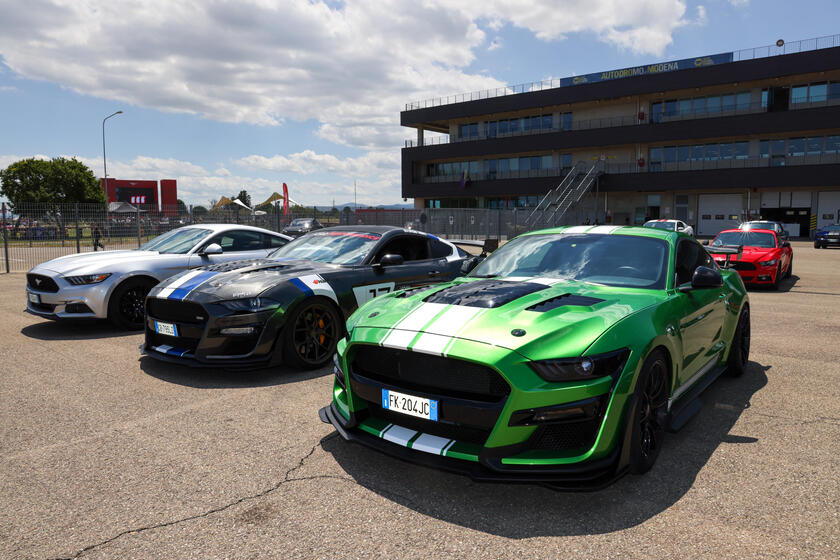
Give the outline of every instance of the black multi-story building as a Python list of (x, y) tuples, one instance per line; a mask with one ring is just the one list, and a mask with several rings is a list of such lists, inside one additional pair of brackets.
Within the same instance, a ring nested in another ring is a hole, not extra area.
[(603, 173), (575, 209), (564, 216), (563, 223), (585, 220), (617, 224), (639, 224), (650, 218), (677, 218), (693, 224), (699, 235), (710, 235), (747, 219), (765, 218), (785, 222), (791, 236), (807, 236), (809, 229), (840, 221), (840, 40), (838, 36), (652, 65), (412, 103), (401, 114), (401, 125), (417, 129), (417, 140), (407, 141), (402, 153), (402, 194), (420, 208), (532, 208), (576, 166), (599, 165)]

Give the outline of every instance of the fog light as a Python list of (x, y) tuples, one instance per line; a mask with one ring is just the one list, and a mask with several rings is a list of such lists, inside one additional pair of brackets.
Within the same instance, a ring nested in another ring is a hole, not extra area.
[(220, 330), (220, 334), (225, 335), (249, 335), (255, 332), (255, 327), (231, 327), (229, 328), (224, 328)]

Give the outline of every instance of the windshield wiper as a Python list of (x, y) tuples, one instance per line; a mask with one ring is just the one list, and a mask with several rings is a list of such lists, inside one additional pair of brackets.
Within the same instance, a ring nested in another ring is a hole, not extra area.
[(488, 274), (486, 275), (472, 275), (469, 277), (474, 278), (495, 278), (500, 276), (497, 274)]

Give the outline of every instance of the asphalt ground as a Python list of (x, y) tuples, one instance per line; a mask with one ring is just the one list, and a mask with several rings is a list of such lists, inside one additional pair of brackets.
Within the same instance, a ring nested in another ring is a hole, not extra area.
[(24, 274), (0, 276), (0, 558), (304, 558), (431, 557), (454, 558), (840, 558), (840, 458), (840, 368), (837, 361), (840, 326), (840, 250), (819, 250), (795, 241), (794, 275), (779, 291), (751, 290), (753, 338), (749, 370), (739, 379), (721, 378), (705, 393), (702, 411), (678, 434), (669, 434), (656, 466), (643, 477), (629, 476), (596, 493), (562, 493), (536, 486), (473, 483), (469, 479), (407, 464), (342, 440), (316, 416), (319, 408), (329, 402), (332, 379), (329, 369), (313, 372), (270, 370), (246, 374), (191, 369), (159, 363), (138, 354), (141, 335), (116, 332), (107, 324), (57, 324), (24, 314)]

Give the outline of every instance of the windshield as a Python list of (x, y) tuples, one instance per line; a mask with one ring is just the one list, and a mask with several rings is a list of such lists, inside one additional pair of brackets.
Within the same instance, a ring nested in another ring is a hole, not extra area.
[(644, 227), (650, 227), (654, 228), (667, 230), (672, 231), (676, 231), (676, 223), (672, 222), (648, 222), (644, 224)]
[(775, 237), (772, 233), (768, 233), (751, 231), (742, 231), (736, 232), (725, 232), (718, 235), (711, 244), (714, 246), (744, 246), (768, 248), (776, 247), (776, 242)]
[(310, 233), (291, 242), (272, 253), (268, 258), (304, 259), (327, 263), (340, 264), (360, 264), (371, 250), (381, 238), (380, 234), (343, 231), (332, 231)]
[(823, 228), (826, 231), (840, 231), (840, 225), (829, 225)]
[(305, 219), (295, 219), (289, 224), (291, 228), (292, 227), (304, 227), (308, 225), (309, 225), (309, 220)]
[(179, 228), (158, 236), (139, 248), (139, 250), (148, 251), (157, 251), (161, 253), (181, 254), (185, 254), (195, 246), (200, 241), (211, 233), (211, 230), (195, 228)]
[(772, 231), (776, 229), (776, 224), (773, 222), (750, 222), (742, 225), (741, 229), (766, 229)]
[(664, 289), (668, 262), (669, 246), (664, 240), (635, 236), (588, 234), (542, 234), (522, 236), (506, 244), (492, 254), (476, 268), (470, 276), (475, 277), (548, 277), (569, 279), (612, 286), (635, 287), (653, 289)]

